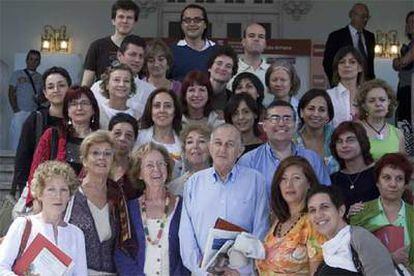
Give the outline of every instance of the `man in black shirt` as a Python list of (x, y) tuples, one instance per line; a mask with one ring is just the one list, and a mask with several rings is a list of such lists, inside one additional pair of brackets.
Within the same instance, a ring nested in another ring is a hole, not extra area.
[(84, 70), (82, 81), (82, 85), (85, 85), (89, 87), (94, 83), (95, 79), (100, 79), (101, 75), (105, 70), (117, 57), (117, 51), (124, 38), (131, 33), (134, 26), (137, 23), (140, 10), (138, 6), (132, 0), (119, 0), (112, 5), (112, 23), (115, 28), (115, 33), (111, 36), (106, 37), (93, 41), (89, 48), (85, 59)]

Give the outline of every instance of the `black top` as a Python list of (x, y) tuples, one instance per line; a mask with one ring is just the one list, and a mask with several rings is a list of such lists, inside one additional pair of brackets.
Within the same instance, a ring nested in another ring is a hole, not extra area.
[[(13, 184), (12, 186), (18, 188), (21, 192), (26, 184), (28, 178), (33, 157), (37, 145), (35, 137), (36, 129), (36, 111), (33, 111), (26, 120), (23, 125), (21, 134), (16, 152), (15, 161), (15, 167), (14, 171)], [(40, 110), (43, 118), (43, 132), (50, 127), (59, 127), (62, 123), (62, 118), (55, 117), (50, 115), (48, 108)], [(16, 190), (12, 188), (12, 194), (14, 195)]]
[(68, 136), (66, 146), (66, 161), (74, 170), (77, 176), (81, 172), (83, 165), (82, 167), (82, 162), (80, 156), (80, 146), (83, 140), (83, 138), (74, 137)]
[(344, 197), (347, 208), (348, 208), (353, 204), (359, 202), (366, 202), (375, 199), (379, 197), (379, 192), (376, 184), (374, 172), (374, 167), (372, 166), (367, 169), (358, 173), (352, 174), (346, 174), (340, 171), (334, 173), (330, 176), (332, 185), (336, 186), (341, 190)]
[(117, 59), (118, 46), (112, 41), (110, 36), (103, 38), (99, 39), (91, 43), (88, 50), (85, 60), (84, 69), (90, 70), (95, 72), (95, 75), (97, 79), (101, 78), (102, 73), (104, 73), (107, 67), (111, 65), (113, 61)]
[(244, 146), (244, 150), (243, 154), (244, 154), (262, 145), (264, 143), (256, 143), (258, 144), (254, 144), (246, 145)]
[(340, 268), (332, 267), (328, 266), (325, 262), (322, 262), (318, 267), (317, 271), (315, 272), (314, 276), (343, 276), (362, 275), (361, 273), (355, 272)]

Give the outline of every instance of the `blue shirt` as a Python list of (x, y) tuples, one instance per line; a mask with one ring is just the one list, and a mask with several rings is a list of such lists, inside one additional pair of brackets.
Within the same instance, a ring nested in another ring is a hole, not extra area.
[(179, 232), (181, 257), (184, 264), (188, 269), (197, 274), (202, 274), (200, 266), (206, 243), (209, 232), (219, 217), (239, 226), (243, 228), (262, 240), (269, 228), (269, 207), (268, 196), (265, 187), (265, 181), (262, 175), (257, 171), (235, 165), (224, 182), (220, 178), (213, 167), (198, 172), (191, 176), (185, 185), (184, 194), (184, 204), (182, 210)]
[[(266, 180), (267, 192), (270, 194), (273, 176), (281, 161), (277, 155), (273, 151), (269, 143), (266, 143), (253, 150), (248, 152), (241, 157), (238, 162), (239, 165), (255, 169), (262, 173)], [(313, 168), (318, 179), (321, 184), (327, 185), (331, 184), (330, 178), (327, 167), (325, 166), (321, 157), (314, 151), (299, 147), (292, 143), (292, 155), (296, 156), (300, 156), (306, 158), (309, 162)]]

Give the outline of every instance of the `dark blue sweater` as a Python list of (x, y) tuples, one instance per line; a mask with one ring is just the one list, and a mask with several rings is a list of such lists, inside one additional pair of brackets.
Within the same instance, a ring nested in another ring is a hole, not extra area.
[(187, 73), (193, 70), (197, 70), (205, 72), (208, 70), (207, 65), (210, 56), (217, 49), (217, 45), (212, 46), (202, 51), (198, 51), (193, 49), (188, 46), (179, 46), (175, 44), (171, 48), (173, 56), (173, 64), (171, 74), (171, 78), (177, 80), (182, 81)]
[[(140, 210), (137, 199), (128, 201), (128, 206), (131, 222), (131, 231), (134, 231), (138, 249), (137, 256), (133, 259), (132, 257), (128, 256), (120, 249), (116, 249), (114, 256), (118, 274), (121, 275), (144, 275), (144, 269), (146, 250), (145, 236)], [(170, 224), (168, 236), (169, 244), (169, 270), (171, 276), (177, 275), (178, 276), (183, 276), (190, 275), (190, 273), (185, 267), (182, 262), (180, 254), (180, 249), (178, 236), (178, 232), (182, 206), (182, 198), (180, 198)]]

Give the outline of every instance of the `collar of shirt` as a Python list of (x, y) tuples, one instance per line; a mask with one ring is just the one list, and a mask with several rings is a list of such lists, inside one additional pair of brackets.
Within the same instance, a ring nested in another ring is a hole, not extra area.
[(216, 170), (212, 166), (212, 175), (214, 182), (215, 183), (222, 184), (224, 185), (228, 183), (234, 183), (237, 175), (238, 167), (237, 165), (234, 165), (232, 169), (228, 174), (225, 181), (222, 181), (219, 175)]
[(340, 81), (336, 87), (337, 92), (343, 95), (343, 94), (347, 94), (348, 96), (348, 90)]
[[(358, 30), (351, 25), (349, 24), (348, 26), (352, 36), (357, 36)], [(363, 30), (361, 32), (363, 35)]]
[[(206, 39), (205, 42), (204, 47), (200, 50), (203, 51), (208, 48), (215, 45), (215, 42), (214, 42), (210, 40)], [(178, 41), (177, 46), (187, 46), (188, 44), (186, 40), (184, 39)]]
[[(253, 70), (253, 67), (245, 62), (244, 61), (242, 57), (240, 57), (239, 60), (238, 65), (239, 71), (243, 72), (244, 71), (249, 70)], [(261, 58), (261, 62), (257, 70), (262, 70), (266, 71), (270, 65), (267, 63), (262, 59)]]
[[(265, 145), (266, 152), (267, 151), (270, 155), (270, 156), (276, 160), (281, 161), (279, 157), (277, 155), (273, 150), (270, 144), (270, 142), (267, 142)], [(291, 145), (292, 156), (296, 156), (298, 153), (298, 148), (296, 144), (292, 142)]]
[(381, 217), (382, 215), (385, 219), (387, 221), (392, 225), (404, 226), (406, 210), (404, 209), (406, 209), (404, 201), (401, 200), (401, 207), (398, 213), (397, 219), (393, 222), (389, 222), (388, 218), (386, 217), (382, 202), (382, 198), (380, 196), (378, 202), (378, 207), (381, 213)]

